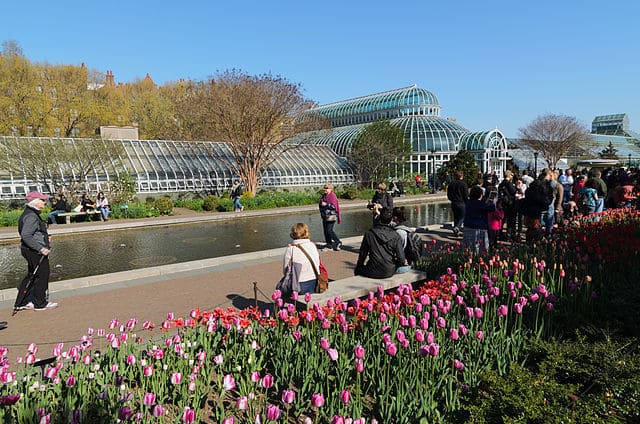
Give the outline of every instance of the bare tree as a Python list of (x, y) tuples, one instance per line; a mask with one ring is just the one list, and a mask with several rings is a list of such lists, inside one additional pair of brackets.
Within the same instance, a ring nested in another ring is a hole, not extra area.
[(239, 70), (228, 70), (212, 78), (205, 93), (206, 107), (210, 117), (207, 122), (206, 132), (210, 140), (218, 140), (227, 142), (231, 151), (230, 157), (223, 158), (237, 173), (247, 191), (255, 194), (264, 169), (284, 150), (295, 147), (295, 145), (283, 145), (284, 141), (294, 135), (311, 129), (308, 125), (310, 120), (302, 122), (296, 119), (299, 115), (313, 106), (312, 102), (304, 98), (299, 85), (292, 83), (281, 77), (268, 74), (256, 76), (249, 75)]
[(562, 115), (547, 114), (538, 117), (525, 127), (519, 129), (520, 138), (525, 145), (538, 152), (547, 162), (551, 168), (556, 168), (557, 164), (561, 158), (566, 156), (571, 153), (582, 150), (589, 144), (588, 132), (587, 128), (574, 117)]

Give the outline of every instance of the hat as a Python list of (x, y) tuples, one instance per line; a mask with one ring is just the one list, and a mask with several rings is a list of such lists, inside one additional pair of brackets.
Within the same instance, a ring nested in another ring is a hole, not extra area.
[(46, 200), (50, 198), (50, 196), (36, 191), (32, 191), (27, 194), (26, 198), (27, 202), (30, 202), (36, 199)]

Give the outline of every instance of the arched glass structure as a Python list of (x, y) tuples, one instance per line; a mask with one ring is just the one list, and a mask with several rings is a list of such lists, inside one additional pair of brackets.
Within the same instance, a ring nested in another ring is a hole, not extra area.
[(387, 120), (403, 129), (405, 133), (405, 140), (412, 145), (412, 154), (409, 161), (411, 172), (427, 174), (440, 167), (461, 149), (471, 150), (478, 161), (478, 166), (484, 171), (495, 171), (501, 176), (507, 156), (507, 144), (504, 135), (498, 130), (474, 133), (452, 120), (440, 118), (441, 107), (436, 96), (427, 90), (414, 85), (407, 87), (320, 106), (309, 111), (309, 117), (320, 115), (330, 119), (333, 129), (329, 131), (318, 131), (291, 140), (331, 147), (340, 156), (347, 157), (353, 142), (367, 124), (382, 120)]
[[(14, 143), (31, 143), (36, 150), (41, 144), (70, 143), (122, 143), (121, 157), (111, 158), (114, 166), (108, 167), (97, 165), (91, 170), (86, 189), (90, 191), (108, 190), (109, 181), (121, 173), (128, 173), (136, 179), (137, 194), (200, 191), (217, 193), (230, 187), (232, 180), (238, 176), (230, 164), (231, 152), (226, 142), (192, 142), (145, 140), (102, 140), (16, 137), (0, 137), (0, 143), (10, 146)], [(335, 184), (348, 184), (356, 182), (353, 172), (346, 160), (327, 147), (312, 145), (284, 146), (274, 162), (264, 170), (259, 186), (275, 188), (317, 186), (329, 181)], [(0, 196), (5, 199), (22, 198), (28, 191), (44, 190), (43, 185), (31, 180), (25, 173), (17, 174), (0, 170)], [(64, 178), (75, 179), (75, 175), (65, 175)], [(110, 174), (106, 168), (114, 169)]]

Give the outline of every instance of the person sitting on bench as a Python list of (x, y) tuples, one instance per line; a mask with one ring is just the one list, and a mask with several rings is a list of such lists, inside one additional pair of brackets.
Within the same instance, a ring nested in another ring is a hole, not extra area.
[(48, 222), (53, 225), (57, 224), (57, 215), (62, 213), (69, 212), (67, 203), (65, 200), (64, 195), (60, 194), (56, 194), (53, 202), (52, 203), (52, 209), (48, 216)]

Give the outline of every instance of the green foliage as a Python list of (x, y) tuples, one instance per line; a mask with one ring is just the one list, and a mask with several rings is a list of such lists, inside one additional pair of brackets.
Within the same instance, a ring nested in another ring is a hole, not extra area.
[(469, 187), (477, 183), (478, 172), (480, 171), (472, 154), (466, 150), (461, 150), (455, 155), (438, 170), (438, 176), (442, 182), (444, 181), (446, 172), (448, 172), (453, 180), (454, 174), (457, 170), (463, 172), (464, 176), (464, 180)]
[(145, 203), (148, 204), (153, 204), (155, 202), (155, 198), (152, 196), (149, 196), (145, 197)]
[(128, 214), (129, 218), (142, 218), (155, 217), (160, 216), (160, 212), (151, 204), (146, 204), (136, 203), (128, 206)]
[(350, 200), (357, 199), (360, 193), (359, 192), (356, 186), (346, 186), (339, 190), (336, 194), (339, 198), (344, 199)]
[(217, 196), (209, 195), (203, 199), (202, 204), (202, 209), (205, 211), (212, 211), (217, 210), (218, 205), (220, 200)]
[(154, 207), (158, 210), (161, 215), (168, 215), (172, 214), (173, 210), (173, 202), (171, 198), (167, 197), (162, 197), (157, 199), (154, 203)]
[(392, 175), (400, 174), (412, 149), (410, 144), (405, 141), (404, 129), (393, 125), (389, 121), (385, 120), (366, 125), (353, 144), (349, 156), (349, 161), (354, 165), (359, 181), (363, 183), (371, 183), (388, 179)]
[(203, 207), (203, 199), (179, 199), (181, 200), (177, 200), (174, 204), (175, 207), (184, 208), (196, 211), (200, 211), (204, 210)]
[(582, 422), (597, 423), (620, 422), (637, 422), (640, 418), (640, 353), (637, 341), (621, 339), (616, 340), (600, 332), (579, 334), (574, 340), (554, 341), (530, 340), (528, 358), (524, 366), (514, 365), (505, 376), (500, 376), (495, 372), (489, 372), (484, 375), (477, 391), (467, 394), (463, 407), (466, 421), (481, 423), (548, 422), (548, 416), (554, 416), (554, 422)]
[(599, 154), (600, 158), (605, 159), (619, 159), (619, 157), (617, 154), (618, 150), (614, 148), (611, 141), (610, 141), (607, 147), (600, 152)]
[[(0, 212), (0, 226), (6, 227), (13, 226), (18, 226), (18, 220), (23, 210), (4, 210)], [(46, 220), (46, 214), (45, 217)]]

